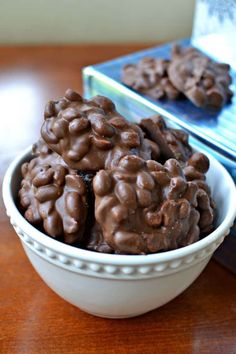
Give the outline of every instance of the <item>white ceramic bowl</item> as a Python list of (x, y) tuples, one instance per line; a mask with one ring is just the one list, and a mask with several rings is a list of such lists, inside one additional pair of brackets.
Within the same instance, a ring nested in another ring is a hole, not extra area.
[(208, 182), (211, 187), (217, 206), (217, 229), (202, 240), (183, 248), (158, 254), (134, 256), (101, 254), (76, 248), (59, 242), (49, 237), (36, 229), (25, 220), (16, 207), (15, 202), (20, 180), (20, 165), (29, 158), (31, 147), (15, 159), (9, 167), (6, 173), (3, 184), (3, 198), (10, 221), (19, 237), (26, 253), (35, 269), (50, 288), (67, 301), (85, 311), (98, 316), (113, 318), (125, 318), (139, 315), (159, 307), (170, 301), (182, 292), (198, 277), (209, 261), (213, 253), (222, 242), (228, 233), (236, 215), (236, 191), (234, 183), (230, 176), (223, 166), (212, 157), (208, 156), (210, 160), (210, 169), (207, 175)]

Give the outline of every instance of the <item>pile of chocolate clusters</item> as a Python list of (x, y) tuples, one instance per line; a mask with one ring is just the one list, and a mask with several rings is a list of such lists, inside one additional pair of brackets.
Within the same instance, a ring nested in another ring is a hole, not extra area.
[(89, 100), (84, 99), (77, 93), (69, 89), (61, 99), (49, 102), (46, 106), (44, 114), (45, 118), (41, 131), (41, 139), (33, 147), (31, 161), (22, 165), (22, 180), (19, 194), (20, 208), (29, 222), (50, 236), (62, 242), (93, 251), (120, 254), (145, 254), (174, 249), (193, 243), (213, 229), (215, 207), (205, 175), (209, 167), (208, 157), (201, 153), (193, 153), (188, 141), (188, 135), (181, 130), (167, 128), (162, 116), (155, 116), (141, 120), (140, 125), (129, 122), (115, 110), (115, 105), (108, 98), (97, 96)]
[(172, 55), (171, 60), (167, 60), (151, 57), (146, 57), (142, 59), (136, 64), (129, 64), (124, 66), (122, 70), (122, 82), (135, 90), (156, 100), (163, 98), (175, 100), (184, 95), (195, 105), (198, 107), (214, 109), (221, 109), (225, 104), (231, 100), (233, 94), (229, 87), (232, 82), (232, 79), (229, 73), (231, 67), (227, 64), (213, 62), (209, 57), (204, 55), (194, 48), (185, 48), (175, 45), (172, 49)]

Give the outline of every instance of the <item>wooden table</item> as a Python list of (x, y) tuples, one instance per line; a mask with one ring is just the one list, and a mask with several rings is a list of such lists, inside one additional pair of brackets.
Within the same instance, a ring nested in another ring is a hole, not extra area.
[[(126, 320), (108, 320), (91, 316), (68, 304), (51, 291), (39, 277), (33, 269), (25, 255), (18, 239), (7, 218), (1, 200), (0, 211), (0, 223), (1, 227), (0, 242), (0, 353), (41, 353), (45, 354), (56, 353), (60, 354), (81, 353), (182, 353), (236, 354), (236, 277), (212, 260), (203, 273), (190, 288), (172, 302), (161, 308), (140, 317)], [(82, 46), (38, 47), (0, 47), (0, 111), (1, 117), (0, 140), (0, 178), (2, 179), (4, 171), (12, 158), (21, 150), (38, 139), (44, 105), (47, 100), (63, 95), (66, 88), (70, 87), (82, 91), (81, 67), (108, 59), (145, 47), (140, 45), (103, 46), (80, 45)]]

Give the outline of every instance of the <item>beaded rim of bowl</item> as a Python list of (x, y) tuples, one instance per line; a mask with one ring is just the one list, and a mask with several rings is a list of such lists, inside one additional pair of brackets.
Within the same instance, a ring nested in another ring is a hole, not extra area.
[[(129, 277), (141, 279), (141, 278), (161, 276), (174, 273), (194, 265), (211, 256), (223, 241), (226, 235), (229, 234), (229, 230), (215, 242), (211, 243), (211, 245), (199, 251), (180, 258), (167, 261), (155, 262), (150, 262), (149, 264), (131, 265), (118, 265), (111, 262), (107, 264), (100, 262), (96, 262), (87, 260), (83, 260), (75, 257), (66, 255), (48, 247), (35, 240), (26, 233), (16, 224), (12, 218), (10, 218), (10, 222), (23, 243), (34, 252), (46, 260), (54, 264), (77, 273), (96, 275), (99, 277), (103, 276), (111, 278)], [(116, 255), (112, 256), (116, 258)]]

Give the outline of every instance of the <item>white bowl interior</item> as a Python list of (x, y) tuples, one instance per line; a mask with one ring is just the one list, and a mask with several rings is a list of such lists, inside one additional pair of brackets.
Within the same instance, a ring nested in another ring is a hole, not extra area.
[(221, 169), (219, 169), (216, 163), (217, 161), (211, 158), (211, 165), (209, 170), (207, 173), (207, 181), (210, 186), (213, 198), (216, 204), (216, 215), (215, 226), (218, 227), (224, 220), (230, 211), (229, 207), (232, 205), (232, 201), (233, 192), (231, 188), (231, 184), (228, 183), (228, 179)]

